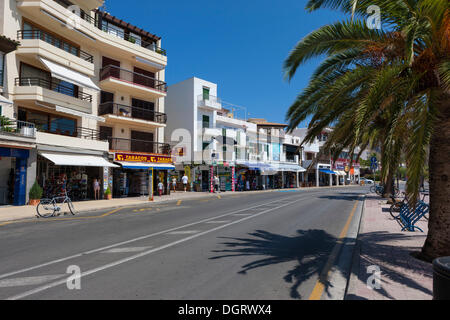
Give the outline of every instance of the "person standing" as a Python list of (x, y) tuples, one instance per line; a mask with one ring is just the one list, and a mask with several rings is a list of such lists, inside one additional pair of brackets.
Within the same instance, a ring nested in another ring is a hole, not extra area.
[(172, 179), (172, 184), (174, 194), (176, 192), (177, 180), (174, 176)]
[(216, 190), (219, 194), (220, 190), (220, 180), (218, 176), (217, 175), (214, 177), (215, 187), (215, 192)]
[(186, 194), (187, 190), (187, 185), (189, 180), (187, 176), (186, 175), (185, 173), (183, 177), (182, 178), (182, 182), (184, 187), (184, 191)]
[(100, 185), (98, 180), (96, 179), (93, 180), (93, 184), (94, 196), (95, 200), (99, 200), (100, 198)]

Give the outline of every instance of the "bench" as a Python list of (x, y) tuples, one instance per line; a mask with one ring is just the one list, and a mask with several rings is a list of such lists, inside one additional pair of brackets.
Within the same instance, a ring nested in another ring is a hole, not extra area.
[(419, 201), (414, 209), (410, 207), (407, 203), (402, 206), (400, 210), (400, 214), (398, 218), (400, 222), (403, 226), (402, 231), (407, 230), (413, 232), (417, 229), (423, 232), (423, 230), (415, 225), (417, 222), (429, 212), (429, 205), (422, 201)]

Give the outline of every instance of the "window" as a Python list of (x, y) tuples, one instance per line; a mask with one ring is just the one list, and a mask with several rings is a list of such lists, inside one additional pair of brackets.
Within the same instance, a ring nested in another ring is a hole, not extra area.
[(203, 128), (209, 128), (210, 126), (210, 117), (205, 115), (203, 115), (202, 120), (203, 124)]
[(4, 53), (0, 51), (0, 87), (4, 86), (3, 85), (4, 79), (4, 58), (5, 54)]
[(203, 87), (203, 100), (209, 100), (210, 94), (210, 89), (206, 87)]
[(209, 145), (209, 143), (207, 142), (203, 142), (203, 150), (204, 150), (208, 149)]
[(68, 118), (53, 114), (21, 108), (19, 108), (18, 115), (18, 120), (23, 121), (29, 122), (35, 124), (37, 130), (44, 132), (70, 136), (77, 136), (77, 119)]

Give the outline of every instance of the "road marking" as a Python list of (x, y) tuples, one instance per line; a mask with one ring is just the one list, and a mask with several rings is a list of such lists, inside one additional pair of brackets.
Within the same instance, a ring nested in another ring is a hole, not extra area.
[[(266, 210), (252, 216), (243, 218), (233, 222), (199, 233), (190, 236), (150, 250), (125, 258), (82, 273), (80, 276), (80, 278), (105, 270), (148, 255), (163, 250), (199, 237), (208, 234), (245, 221), (262, 215), (267, 213), (276, 209), (280, 209), (287, 206), (304, 200), (305, 199), (298, 199), (289, 203), (281, 205), (275, 208)], [(18, 300), (35, 294), (58, 286), (66, 283), (66, 280), (60, 280), (22, 293), (8, 298), (7, 300)]]
[(207, 224), (221, 224), (230, 222), (230, 220), (225, 220), (223, 221), (211, 221), (205, 223)]
[[(233, 215), (238, 216), (250, 216), (254, 214), (246, 213), (238, 213)], [(266, 209), (270, 209), (272, 208), (268, 208)]]
[(222, 198), (219, 194), (217, 197), (218, 199), (222, 199)]
[(333, 249), (321, 274), (320, 274), (315, 286), (308, 300), (320, 300), (323, 294), (325, 288), (324, 284), (327, 280), (333, 265), (336, 259), (338, 254), (340, 251), (343, 244), (343, 240), (347, 234), (350, 225), (360, 200), (357, 200), (344, 227), (339, 236), (337, 243)]
[(101, 252), (104, 253), (126, 253), (139, 252), (147, 250), (153, 247), (131, 247), (129, 248), (116, 248)]
[(182, 200), (178, 200), (177, 205), (178, 206), (180, 206), (182, 202)]
[(65, 274), (59, 275), (52, 275), (33, 277), (28, 277), (12, 279), (8, 279), (0, 280), (0, 288), (18, 287), (23, 286), (28, 286), (39, 285), (47, 282), (56, 280), (66, 276)]
[(286, 199), (279, 199), (270, 202), (246, 208), (241, 209), (223, 214), (218, 216), (205, 219), (195, 222), (176, 227), (170, 229), (139, 237), (118, 243), (103, 247), (84, 252), (67, 257), (58, 259), (38, 265), (11, 272), (9, 273), (0, 275), (0, 279), (6, 278), (14, 275), (26, 272), (45, 267), (51, 265), (63, 262), (81, 257), (85, 255), (88, 255), (99, 252), (109, 249), (125, 245), (160, 235), (165, 234), (169, 232), (178, 230), (190, 227), (199, 224), (219, 219), (241, 212), (249, 210), (266, 205), (270, 203), (274, 203), (279, 202)]
[(195, 234), (201, 232), (198, 230), (188, 230), (186, 231), (175, 231), (167, 233), (167, 234), (172, 235), (180, 235)]

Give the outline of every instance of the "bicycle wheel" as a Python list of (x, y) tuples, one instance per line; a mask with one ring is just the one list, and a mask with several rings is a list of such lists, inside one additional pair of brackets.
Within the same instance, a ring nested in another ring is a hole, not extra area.
[(70, 211), (72, 215), (76, 215), (76, 212), (73, 204), (71, 200), (67, 200), (67, 203)]
[(398, 219), (398, 218), (400, 214), (401, 206), (403, 204), (399, 203), (394, 203), (390, 208), (389, 210), (390, 214), (394, 219)]
[(55, 205), (53, 201), (49, 199), (42, 199), (36, 209), (37, 211), (38, 216), (45, 218), (53, 217), (55, 213), (56, 210)]
[(370, 187), (370, 192), (372, 193), (376, 193), (376, 186), (375, 185)]

